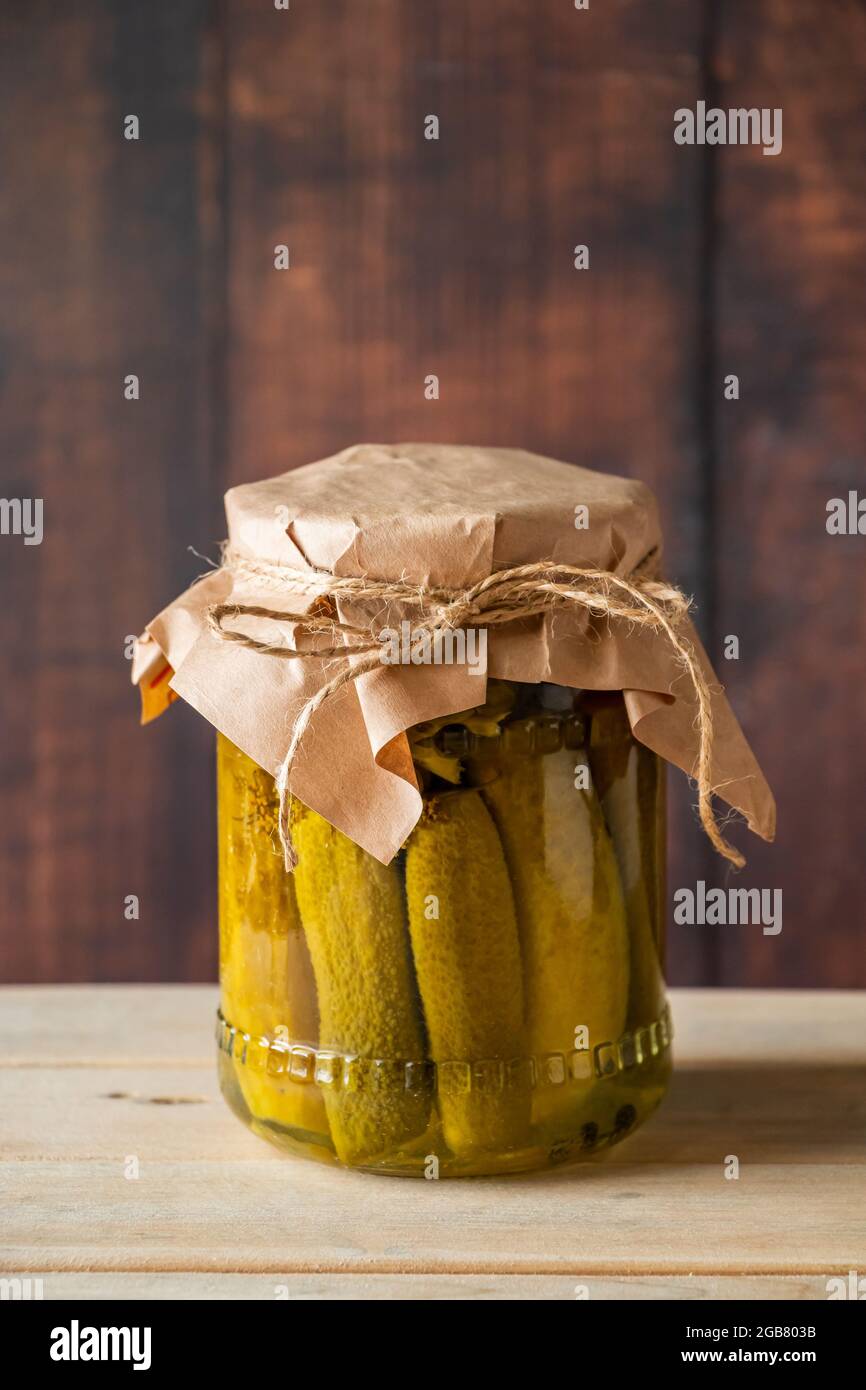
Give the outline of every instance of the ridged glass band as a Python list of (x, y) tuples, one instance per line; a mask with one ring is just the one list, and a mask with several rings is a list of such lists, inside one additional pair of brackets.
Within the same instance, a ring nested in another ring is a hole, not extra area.
[(306, 1084), (362, 1091), (377, 1090), (458, 1094), (475, 1093), (496, 1094), (513, 1087), (536, 1089), (610, 1078), (648, 1064), (667, 1050), (673, 1037), (671, 1013), (666, 1006), (659, 1020), (590, 1049), (555, 1052), (528, 1058), (435, 1062), (428, 1060), (412, 1061), (351, 1056), (285, 1039), (251, 1035), (232, 1025), (218, 1010), (216, 1036), (219, 1049), (250, 1070)]

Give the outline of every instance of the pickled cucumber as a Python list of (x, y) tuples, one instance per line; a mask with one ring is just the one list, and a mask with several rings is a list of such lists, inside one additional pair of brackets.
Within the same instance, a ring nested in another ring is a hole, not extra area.
[(633, 1028), (648, 1025), (659, 1017), (663, 1004), (663, 983), (660, 952), (664, 920), (664, 857), (659, 847), (664, 831), (664, 775), (657, 756), (633, 739), (624, 703), (619, 697), (595, 697), (591, 707), (589, 756), (592, 778), (612, 837), (624, 891), (632, 952), (629, 1022)]
[(426, 1130), (431, 1098), (423, 1077), (426, 1053), (416, 988), (413, 979), (401, 879), (396, 864), (385, 867), (315, 813), (295, 803), (293, 832), (299, 861), (294, 873), (296, 895), (317, 984), (320, 1016), (320, 1051), (334, 1052), (333, 1073), (322, 1087), (336, 1153), (347, 1164), (370, 1164), (383, 1155), (391, 1156)]
[(412, 946), (432, 1059), (437, 1063), (438, 1106), (445, 1142), (458, 1159), (483, 1151), (506, 1152), (526, 1144), (529, 1116), (529, 1092), (525, 1080), (515, 1075), (514, 1062), (525, 1057), (524, 1002), (519, 942), (511, 887), (499, 836), (478, 791), (464, 791), (432, 797), (406, 848), (406, 889)]
[[(272, 1042), (302, 1042), (315, 1047), (319, 1030), (310, 957), (300, 925), (292, 878), (285, 874), (276, 836), (277, 799), (273, 779), (222, 735), (218, 738), (219, 830), (219, 894), (221, 1009), (224, 1017), (242, 1034)], [(321, 1094), (311, 1081), (294, 1081), (286, 1072), (282, 1051), (258, 1049), (254, 1045), (247, 1048), (247, 1060), (233, 1056), (233, 1075), (253, 1119), (262, 1123), (302, 1131), (304, 1136), (327, 1136), (327, 1121)]]
[(482, 794), (490, 808), (504, 844), (514, 890), (524, 967), (528, 1045), (540, 1071), (533, 1101), (533, 1120), (552, 1142), (574, 1136), (574, 1116), (585, 1095), (569, 1078), (565, 1058), (588, 1039), (575, 1030), (587, 1029), (589, 1048), (618, 1040), (625, 1026), (629, 984), (629, 945), (621, 885), (613, 848), (595, 794), (574, 787), (576, 754), (568, 749), (545, 756), (514, 757)]

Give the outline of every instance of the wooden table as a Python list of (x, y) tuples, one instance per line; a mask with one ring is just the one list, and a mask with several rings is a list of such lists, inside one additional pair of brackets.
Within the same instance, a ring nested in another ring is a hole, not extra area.
[[(218, 1096), (212, 1042), (215, 987), (102, 987), (5, 988), (0, 994), (3, 1047), (0, 1056), (0, 1263), (4, 1275), (42, 1277), (44, 1297), (384, 1298), (571, 1299), (585, 1287), (590, 1298), (826, 1298), (827, 1277), (866, 1269), (866, 994), (850, 992), (672, 991), (677, 1073), (667, 1103), (639, 1134), (602, 1159), (568, 1170), (517, 1178), (436, 1183), (377, 1178), (284, 1158), (243, 1129)], [(739, 1159), (739, 1179), (725, 1179), (725, 1160)]]

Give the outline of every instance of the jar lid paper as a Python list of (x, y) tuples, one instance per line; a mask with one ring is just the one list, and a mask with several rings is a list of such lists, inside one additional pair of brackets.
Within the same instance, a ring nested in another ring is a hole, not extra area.
[[(132, 680), (141, 687), (145, 720), (164, 710), (173, 695), (182, 697), (264, 769), (276, 776), (288, 750), (295, 722), (304, 704), (334, 676), (334, 658), (279, 659), (217, 636), (207, 620), (211, 606), (228, 602), (307, 614), (318, 601), (308, 594), (274, 590), (273, 567), (409, 583), (424, 588), (459, 590), (500, 570), (541, 561), (600, 569), (627, 578), (662, 547), (656, 499), (643, 484), (516, 450), (431, 444), (361, 445), (272, 479), (231, 489), (225, 497), (230, 550), (251, 564), (213, 570), (159, 614), (138, 641)], [(487, 629), (486, 664), (382, 664), (339, 690), (313, 714), (292, 768), (291, 792), (382, 862), (389, 862), (415, 826), (423, 807), (404, 730), (415, 724), (484, 703), (487, 676), (516, 681), (549, 682), (584, 690), (622, 690), (635, 738), (690, 775), (698, 754), (696, 693), (662, 634), (582, 610), (532, 615)], [(751, 829), (769, 841), (775, 833), (774, 799), (688, 618), (679, 629), (691, 644), (710, 688), (713, 724), (711, 779), (719, 797), (744, 815)], [(408, 611), (398, 602), (374, 603), (339, 596), (335, 603), (340, 623), (398, 630)], [(295, 625), (245, 616), (243, 630), (265, 643), (295, 642)]]

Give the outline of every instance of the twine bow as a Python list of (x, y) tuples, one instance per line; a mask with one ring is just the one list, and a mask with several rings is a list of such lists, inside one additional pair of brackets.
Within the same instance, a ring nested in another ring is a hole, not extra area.
[[(657, 554), (652, 551), (630, 576), (622, 577), (605, 570), (562, 564), (549, 560), (501, 570), (463, 589), (428, 588), (399, 581), (337, 576), (323, 571), (306, 571), (249, 558), (227, 547), (222, 564), (237, 578), (255, 582), (256, 587), (328, 600), (331, 613), (299, 612), (231, 602), (212, 605), (207, 614), (209, 629), (217, 638), (282, 660), (341, 659), (346, 665), (305, 702), (293, 726), (290, 743), (276, 779), (279, 796), (279, 835), (288, 872), (298, 863), (291, 836), (291, 773), (298, 750), (313, 715), (339, 690), (382, 665), (383, 646), (374, 623), (364, 627), (335, 619), (331, 602), (338, 598), (398, 603), (419, 609), (419, 619), (411, 625), (411, 640), (422, 635), (433, 645), (448, 633), (475, 623), (488, 629), (542, 613), (581, 609), (596, 617), (614, 618), (661, 633), (669, 642), (694, 691), (698, 707), (699, 749), (693, 774), (698, 790), (698, 811), (703, 828), (719, 854), (740, 868), (746, 860), (723, 836), (714, 813), (711, 775), (713, 724), (710, 690), (691, 643), (678, 629), (691, 604), (678, 588), (652, 577)], [(260, 640), (223, 623), (245, 616), (296, 624), (307, 634), (330, 638), (330, 644), (305, 650)]]

